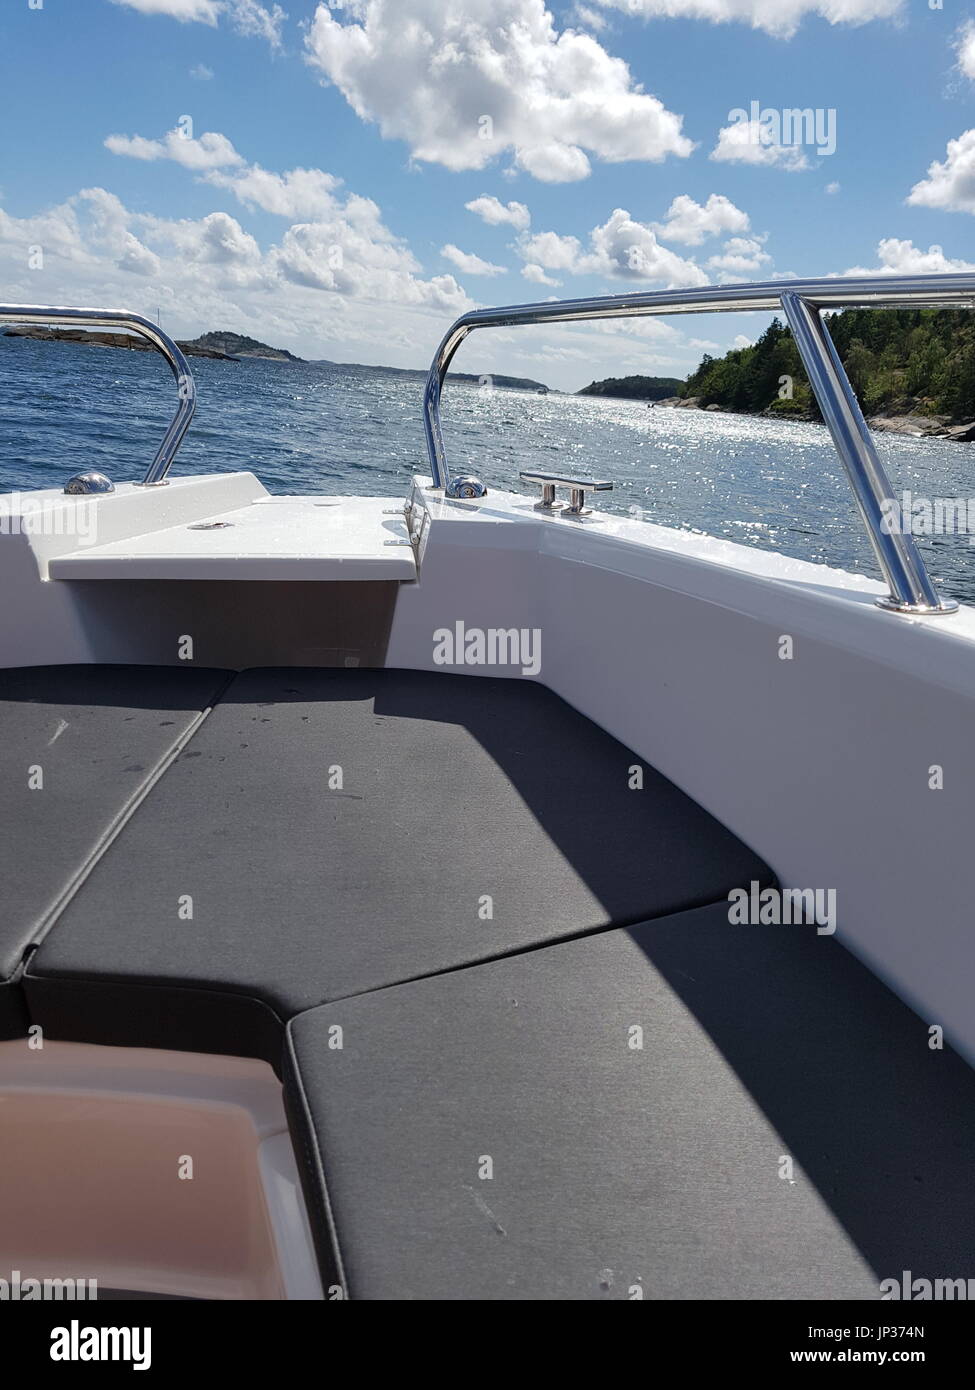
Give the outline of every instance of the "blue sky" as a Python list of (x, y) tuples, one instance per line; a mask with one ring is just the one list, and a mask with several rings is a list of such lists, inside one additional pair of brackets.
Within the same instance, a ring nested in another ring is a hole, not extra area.
[[(5, 0), (0, 20), (4, 113), (0, 166), (0, 275), (8, 302), (113, 304), (147, 313), (181, 336), (217, 327), (250, 333), (306, 356), (425, 367), (445, 327), (468, 306), (722, 280), (872, 271), (972, 268), (975, 191), (975, 5), (933, 0), (491, 0), (271, 0)], [(761, 330), (756, 317), (711, 318), (477, 335), (458, 360), (459, 369), (528, 374), (568, 390), (610, 373), (686, 373), (701, 357)], [(819, 111), (820, 140), (813, 130), (782, 130), (783, 111)], [(760, 129), (750, 123), (752, 102), (766, 115)]]

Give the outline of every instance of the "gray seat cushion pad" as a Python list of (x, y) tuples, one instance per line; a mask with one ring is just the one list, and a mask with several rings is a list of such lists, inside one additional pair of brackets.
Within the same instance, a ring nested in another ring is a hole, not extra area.
[(10, 981), (31, 944), (42, 935), (62, 900), (102, 852), (115, 829), (157, 775), (158, 771), (225, 683), (227, 673), (180, 668), (73, 665), (0, 670), (0, 880), (4, 888), (0, 918), (0, 981)]
[[(389, 670), (255, 670), (240, 675), (74, 898), (30, 965), (28, 984), (48, 981), (92, 980), (236, 991), (261, 1000), (283, 1018), (326, 1001), (559, 939), (713, 902), (749, 880), (771, 881), (769, 869), (723, 826), (635, 755), (546, 689), (530, 682)], [(180, 920), (177, 905), (191, 897), (193, 920)], [(635, 764), (643, 777), (642, 790), (630, 788)]]
[(975, 1244), (975, 1193), (969, 1175), (975, 1135), (975, 1075), (950, 1050), (930, 1051), (926, 1026), (835, 941), (804, 927), (732, 927), (723, 904), (620, 931), (613, 931), (320, 1007), (289, 1024), (288, 1093), (327, 1283), (341, 1282), (350, 1297), (402, 1299), (807, 1299), (878, 1298), (882, 1278), (967, 1276)]

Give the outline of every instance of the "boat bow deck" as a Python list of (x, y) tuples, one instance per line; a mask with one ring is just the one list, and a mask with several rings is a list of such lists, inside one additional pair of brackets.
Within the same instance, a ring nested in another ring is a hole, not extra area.
[[(14, 735), (0, 795), (10, 909), (2, 924), (1, 1023), (10, 1037), (37, 1023), (51, 1039), (264, 1056), (282, 1070), (325, 1282), (356, 1298), (875, 1298), (882, 1277), (962, 1271), (975, 1228), (968, 1162), (975, 1131), (975, 1076), (958, 1058), (928, 1051), (925, 1025), (836, 943), (805, 927), (732, 927), (727, 892), (772, 875), (733, 835), (624, 746), (534, 682), (401, 671), (260, 670), (242, 673), (70, 667), (1, 673), (5, 728)], [(43, 771), (44, 791), (24, 789), (23, 766)]]

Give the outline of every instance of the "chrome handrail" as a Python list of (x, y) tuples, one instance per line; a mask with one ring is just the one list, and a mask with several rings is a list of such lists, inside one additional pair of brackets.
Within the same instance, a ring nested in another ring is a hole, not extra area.
[(194, 415), (196, 404), (196, 384), (183, 352), (162, 328), (142, 316), (126, 311), (111, 311), (103, 309), (15, 305), (0, 305), (0, 323), (81, 325), (105, 329), (128, 328), (146, 339), (167, 361), (176, 381), (179, 399), (177, 411), (140, 486), (157, 486), (166, 484), (168, 472)]
[(452, 496), (441, 423), (440, 400), (449, 365), (462, 342), (475, 329), (651, 315), (784, 310), (812, 389), (847, 473), (862, 520), (891, 593), (880, 605), (896, 612), (927, 615), (954, 613), (959, 605), (937, 594), (912, 535), (884, 529), (885, 506), (896, 505), (891, 486), (862, 412), (822, 316), (822, 311), (857, 307), (892, 308), (975, 307), (975, 273), (949, 275), (841, 277), (659, 291), (475, 310), (460, 317), (445, 335), (431, 365), (424, 396), (424, 425), (434, 487)]

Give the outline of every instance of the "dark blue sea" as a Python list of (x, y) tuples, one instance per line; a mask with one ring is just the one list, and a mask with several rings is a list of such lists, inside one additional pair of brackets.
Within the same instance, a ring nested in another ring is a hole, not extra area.
[[(449, 383), (444, 394), (445, 435), (452, 469), (478, 474), (489, 485), (523, 491), (518, 470), (542, 468), (604, 476), (615, 481), (616, 490), (599, 498), (599, 507), (623, 514), (638, 506), (649, 520), (875, 575), (876, 566), (841, 467), (823, 426), (715, 413), (654, 408), (638, 403)], [(273, 492), (404, 495), (414, 472), (428, 473), (421, 419), (422, 375), (393, 375), (374, 369), (248, 360), (238, 363), (193, 358), (199, 396), (197, 416), (173, 468), (178, 473), (250, 470)], [(58, 486), (79, 469), (98, 468), (116, 481), (141, 479), (175, 407), (175, 385), (163, 360), (155, 354), (0, 337), (0, 492)], [(926, 497), (975, 497), (975, 445), (884, 436), (878, 441), (895, 488)], [(928, 536), (919, 542), (946, 594), (975, 603), (975, 551), (965, 536)]]

